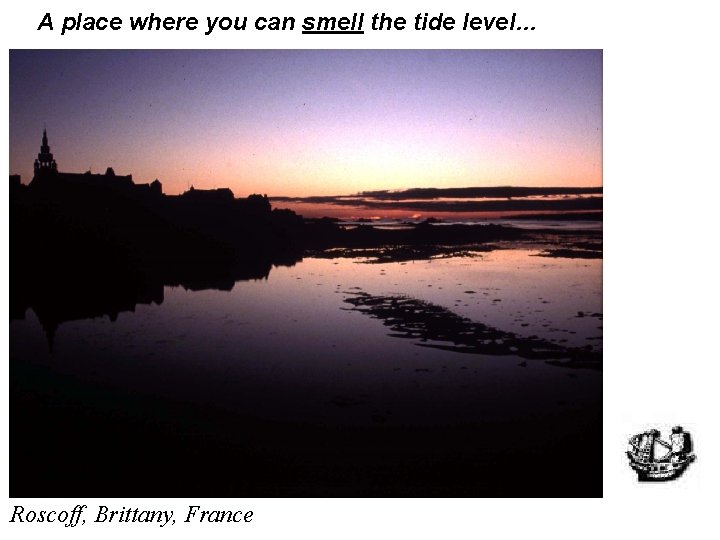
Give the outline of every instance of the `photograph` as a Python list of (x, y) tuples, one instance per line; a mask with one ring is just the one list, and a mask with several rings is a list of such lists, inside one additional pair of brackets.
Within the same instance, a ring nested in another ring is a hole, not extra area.
[(603, 49), (303, 49), (9, 49), (9, 497), (396, 497), (603, 497)]

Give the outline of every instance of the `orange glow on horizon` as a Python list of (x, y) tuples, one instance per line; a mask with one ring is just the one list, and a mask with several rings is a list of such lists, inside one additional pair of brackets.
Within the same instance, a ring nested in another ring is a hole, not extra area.
[(180, 194), (192, 186), (202, 189), (228, 187), (239, 197), (255, 193), (293, 197), (354, 194), (363, 191), (486, 186), (585, 187), (602, 185), (602, 51), (584, 50), (228, 50), (101, 50), (16, 50), (10, 52), (10, 172), (29, 182), (44, 123), (59, 170), (67, 172), (103, 172), (110, 166), (119, 174), (131, 174), (138, 184), (160, 179), (167, 194)]

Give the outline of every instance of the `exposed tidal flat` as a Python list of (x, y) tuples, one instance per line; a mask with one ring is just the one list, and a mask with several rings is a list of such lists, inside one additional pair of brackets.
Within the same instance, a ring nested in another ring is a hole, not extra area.
[(597, 238), (539, 236), (523, 241), (500, 241), (484, 249), (463, 248), (382, 261), (369, 252), (327, 251), (289, 266), (275, 266), (264, 278), (240, 280), (221, 287), (162, 286), (161, 293), (108, 316), (66, 316), (56, 325), (49, 350), (46, 312), (30, 309), (10, 326), (11, 426), (11, 483), (13, 496), (188, 496), (444, 496), (601, 496), (602, 287), (601, 258), (566, 257), (556, 249), (598, 250)]

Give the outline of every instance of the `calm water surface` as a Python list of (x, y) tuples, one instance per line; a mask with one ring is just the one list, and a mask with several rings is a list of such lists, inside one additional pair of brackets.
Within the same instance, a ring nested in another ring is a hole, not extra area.
[[(539, 249), (500, 249), (476, 256), (377, 264), (354, 258), (308, 258), (293, 266), (273, 268), (267, 279), (235, 282), (231, 290), (191, 290), (165, 286), (160, 303), (137, 304), (134, 310), (90, 319), (65, 320), (89, 311), (81, 306), (64, 306), (51, 351), (41, 323), (31, 309), (10, 325), (10, 483), (12, 496), (162, 496), (599, 496), (602, 492), (602, 437), (602, 374), (599, 360), (602, 345), (601, 260), (538, 257)], [(582, 368), (553, 365), (528, 353), (527, 342), (577, 351), (594, 359)], [(446, 350), (468, 339), (499, 346), (492, 355)], [(394, 308), (380, 315), (351, 303), (358, 300)]]
[[(121, 312), (114, 322), (107, 317), (65, 322), (58, 327), (51, 353), (37, 317), (29, 309), (25, 319), (10, 323), (11, 384), (31, 393), (38, 373), (54, 390), (41, 389), (39, 399), (66, 403), (63, 387), (93, 389), (80, 405), (87, 411), (108, 406), (94, 402), (104, 393), (136, 399), (151, 399), (244, 415), (260, 420), (333, 428), (451, 427), (479, 423), (525, 423), (583, 410), (601, 410), (602, 372), (598, 369), (570, 369), (520, 357), (467, 354), (427, 347), (419, 339), (397, 339), (383, 322), (358, 311), (345, 300), (361, 291), (373, 295), (404, 295), (436, 304), (464, 317), (521, 336), (538, 336), (569, 347), (602, 348), (601, 260), (538, 257), (537, 250), (504, 249), (478, 255), (401, 263), (369, 264), (362, 259), (306, 259), (292, 267), (274, 267), (267, 280), (236, 282), (231, 291), (191, 291), (178, 287), (165, 287), (162, 304), (138, 305), (134, 312)], [(125, 404), (115, 396), (111, 414), (122, 415)], [(142, 412), (152, 421), (153, 409)], [(550, 421), (548, 429), (557, 430), (559, 425)]]

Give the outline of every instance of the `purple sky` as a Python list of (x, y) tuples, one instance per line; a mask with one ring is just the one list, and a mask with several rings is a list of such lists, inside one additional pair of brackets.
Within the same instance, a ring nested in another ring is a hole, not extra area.
[(191, 184), (201, 188), (230, 186), (237, 196), (259, 193), (294, 196), (354, 193), (362, 190), (497, 185), (557, 186), (599, 186), (602, 182), (602, 51), (321, 50), (261, 51), (250, 50), (150, 51), (51, 50), (47, 51), (10, 51), (10, 172), (22, 174), (24, 182), (29, 182), (44, 123), (61, 172), (102, 172), (111, 165), (118, 174), (132, 174), (138, 183), (160, 178), (168, 194), (182, 192)]

